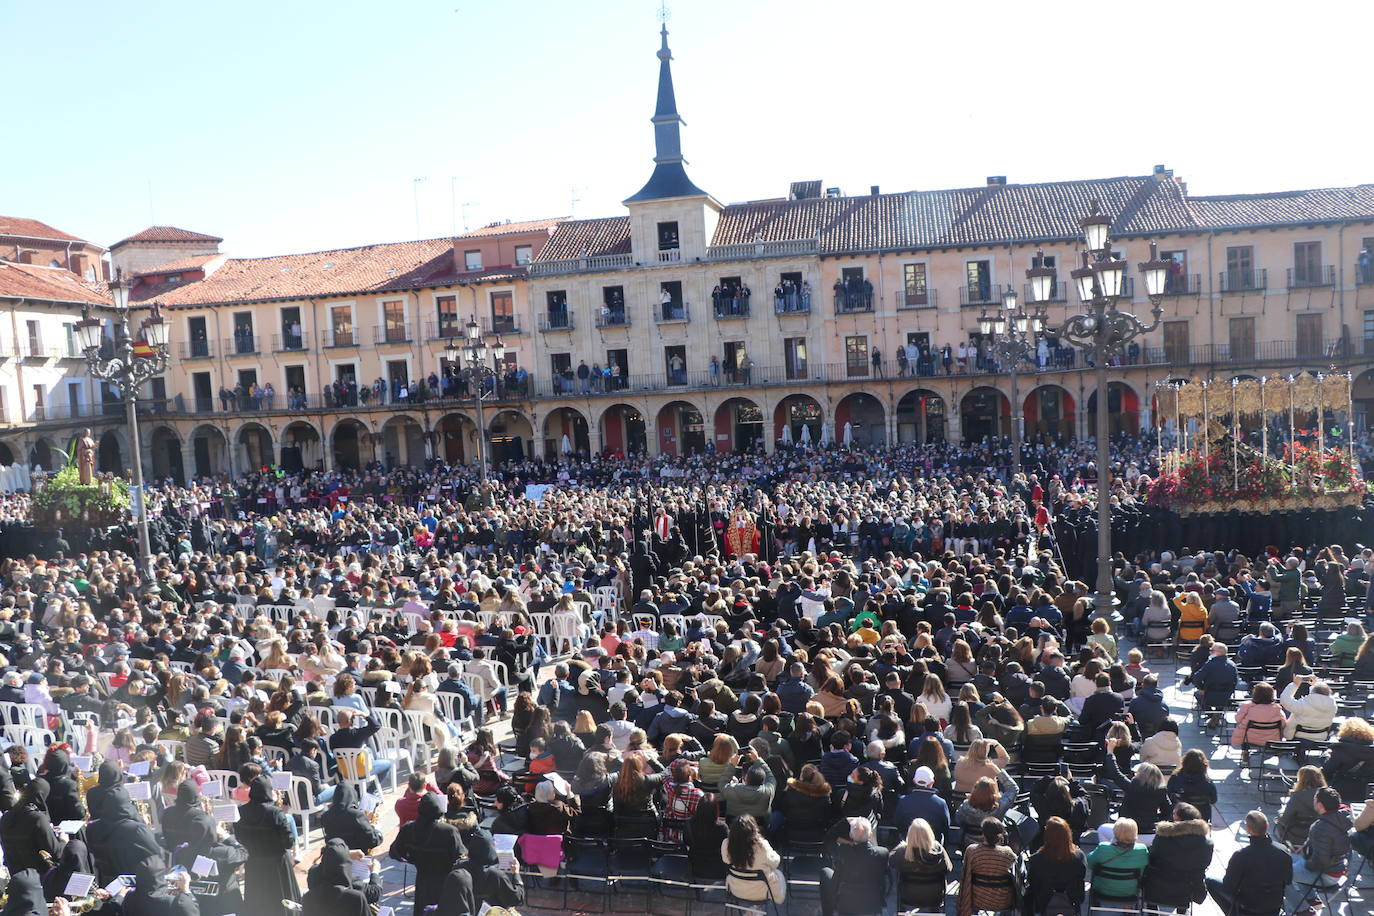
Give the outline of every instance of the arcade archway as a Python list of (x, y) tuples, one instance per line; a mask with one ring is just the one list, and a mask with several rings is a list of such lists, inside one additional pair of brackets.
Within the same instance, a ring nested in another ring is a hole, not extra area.
[(775, 440), (781, 442), (784, 438), (784, 430), (790, 430), (791, 441), (798, 446), (807, 443), (814, 445), (820, 444), (825, 418), (824, 409), (816, 399), (804, 394), (794, 394), (786, 397), (776, 407), (774, 413), (774, 430)]
[(118, 434), (113, 430), (109, 430), (100, 436), (97, 453), (97, 469), (102, 472), (119, 473), (124, 470), (122, 448)]
[(714, 442), (717, 452), (745, 451), (763, 445), (764, 429), (764, 417), (762, 409), (752, 400), (745, 398), (730, 398), (718, 407), (714, 416)]
[(383, 461), (387, 467), (423, 465), (426, 455), (423, 426), (413, 417), (404, 414), (391, 417), (384, 424), (381, 431), (381, 448)]
[(574, 408), (560, 407), (549, 414), (544, 421), (545, 456), (549, 458), (570, 453), (585, 456), (590, 453), (589, 429), (586, 417)]
[(476, 434), (475, 425), (469, 417), (463, 414), (451, 413), (442, 417), (436, 425), (436, 456), (446, 463), (453, 465), (467, 463), (471, 454), (475, 461), (476, 449)]
[(908, 393), (898, 402), (896, 414), (898, 443), (912, 443), (919, 444), (946, 441), (946, 406), (943, 398), (932, 390), (918, 389)]
[(199, 477), (210, 477), (229, 473), (229, 460), (228, 443), (222, 431), (217, 427), (205, 425), (196, 428), (192, 433), (190, 438), (195, 474)]
[(345, 419), (338, 423), (333, 432), (332, 439), (335, 467), (342, 470), (356, 470), (372, 460), (372, 438), (369, 430), (361, 421), (354, 419)]
[(179, 484), (185, 484), (185, 478), (181, 442), (175, 431), (164, 425), (154, 428), (149, 439), (149, 450), (148, 459), (154, 479), (165, 479), (170, 477)]
[(525, 415), (515, 410), (502, 410), (493, 417), (489, 425), (489, 453), (493, 463), (516, 462), (523, 460), (533, 439), (533, 427)]
[(1024, 436), (1027, 441), (1047, 439), (1057, 441), (1064, 441), (1075, 437), (1075, 403), (1071, 394), (1062, 387), (1055, 385), (1045, 385), (1032, 390), (1023, 401)]
[(280, 448), (280, 466), (285, 470), (292, 473), (305, 469), (313, 470), (322, 466), (323, 456), (319, 431), (310, 423), (303, 421), (295, 421), (287, 426), (283, 432)]
[(659, 440), (659, 449), (662, 454), (674, 456), (704, 452), (707, 440), (703, 415), (699, 408), (687, 401), (673, 401), (661, 408), (656, 418)]
[[(1112, 435), (1123, 433), (1134, 434), (1139, 431), (1141, 419), (1138, 394), (1128, 385), (1121, 382), (1109, 382), (1107, 399), (1109, 428)], [(1095, 436), (1096, 430), (1097, 392), (1093, 391), (1088, 395), (1087, 404), (1089, 425), (1088, 436)]]
[(1374, 368), (1362, 373), (1354, 379), (1352, 390), (1353, 412), (1352, 422), (1356, 432), (1362, 434), (1374, 424)]
[(962, 399), (960, 405), (962, 438), (965, 443), (974, 443), (991, 437), (1010, 436), (1010, 400), (999, 390), (989, 387), (979, 387), (971, 390)]
[(857, 392), (844, 397), (836, 407), (834, 436), (836, 441), (843, 443), (845, 439), (845, 428), (849, 427), (853, 443), (857, 445), (882, 445), (886, 443), (886, 417), (882, 403), (874, 396), (865, 392)]
[(240, 428), (236, 438), (240, 458), (239, 465), (241, 469), (259, 469), (275, 464), (275, 450), (271, 434), (262, 424), (250, 423)]
[(646, 433), (644, 419), (639, 410), (629, 405), (617, 404), (606, 409), (602, 414), (600, 420), (601, 441), (603, 454), (620, 454), (624, 455), (642, 453), (647, 449)]

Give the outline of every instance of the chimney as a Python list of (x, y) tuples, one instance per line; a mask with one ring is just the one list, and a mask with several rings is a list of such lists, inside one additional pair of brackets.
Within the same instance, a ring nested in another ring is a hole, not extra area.
[(878, 185), (870, 185), (870, 194), (873, 196), (878, 196), (880, 192), (880, 189)]
[(1005, 186), (1007, 182), (1006, 176), (987, 176), (987, 186), (991, 187), (998, 186)]
[(1152, 177), (1160, 181), (1166, 181), (1172, 179), (1173, 175), (1173, 171), (1169, 169), (1163, 164), (1156, 164), (1153, 168)]

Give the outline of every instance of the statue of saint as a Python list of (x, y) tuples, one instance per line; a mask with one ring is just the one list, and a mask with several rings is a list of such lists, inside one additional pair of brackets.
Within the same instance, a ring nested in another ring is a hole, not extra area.
[(98, 445), (91, 435), (91, 430), (88, 428), (83, 430), (82, 436), (77, 442), (77, 461), (80, 484), (93, 486)]

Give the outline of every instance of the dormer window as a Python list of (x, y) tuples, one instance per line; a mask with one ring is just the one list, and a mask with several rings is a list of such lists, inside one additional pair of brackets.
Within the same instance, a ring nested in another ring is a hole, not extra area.
[(165, 277), (165, 282), (169, 284), (174, 284), (182, 281), (182, 274), (170, 274)]
[(515, 261), (517, 265), (528, 265), (532, 259), (532, 246), (528, 245), (517, 245), (515, 248)]
[(662, 251), (675, 250), (680, 248), (678, 224), (675, 220), (671, 222), (661, 222), (657, 224), (658, 250)]
[(482, 270), (482, 252), (479, 250), (467, 250), (465, 253), (465, 269), (469, 271), (477, 271)]

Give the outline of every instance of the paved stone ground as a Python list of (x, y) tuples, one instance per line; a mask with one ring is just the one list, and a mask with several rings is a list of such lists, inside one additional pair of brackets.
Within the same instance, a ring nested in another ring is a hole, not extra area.
[[(1211, 763), (1211, 774), (1218, 787), (1219, 799), (1213, 814), (1214, 858), (1208, 874), (1219, 879), (1231, 854), (1246, 843), (1243, 824), (1245, 813), (1259, 807), (1273, 820), (1277, 817), (1279, 797), (1271, 785), (1268, 803), (1261, 803), (1260, 794), (1249, 772), (1239, 767), (1239, 752), (1228, 745), (1221, 746), (1215, 731), (1204, 732), (1190, 715), (1193, 701), (1191, 688), (1180, 687), (1173, 662), (1150, 661), (1150, 667), (1161, 675), (1161, 683), (1180, 727), (1184, 747), (1207, 749)], [(403, 890), (403, 866), (383, 855), (398, 829), (393, 797), (389, 792), (379, 824), (387, 840), (382, 849), (384, 892), (383, 905), (396, 907), (396, 916), (410, 916), (412, 903)], [(600, 895), (569, 894), (569, 910), (546, 909), (548, 895), (534, 892), (532, 904), (521, 909), (523, 916), (542, 916), (559, 913), (601, 912)], [(1344, 916), (1374, 913), (1374, 889), (1341, 895), (1336, 911)], [(652, 913), (687, 915), (682, 901), (657, 896), (648, 905)], [(645, 913), (642, 895), (627, 895), (610, 900), (615, 911)], [(815, 900), (789, 900), (788, 912), (795, 914), (820, 913)], [(1225, 916), (1210, 899), (1192, 909), (1196, 916)], [(318, 827), (315, 843), (298, 868), (303, 889), (305, 868), (319, 856)], [(727, 913), (724, 904), (695, 904), (691, 913)], [(498, 741), (509, 735), (509, 718), (494, 724)], [(1362, 877), (1362, 884), (1374, 888), (1374, 867)], [(553, 894), (555, 906), (562, 897), (561, 890)], [(949, 913), (953, 913), (953, 898), (948, 902)], [(1131, 646), (1123, 641), (1122, 654)], [(413, 880), (413, 868), (404, 871)], [(551, 674), (551, 667), (545, 667), (544, 674)]]

